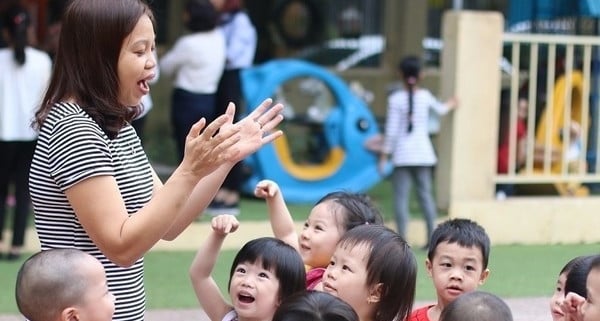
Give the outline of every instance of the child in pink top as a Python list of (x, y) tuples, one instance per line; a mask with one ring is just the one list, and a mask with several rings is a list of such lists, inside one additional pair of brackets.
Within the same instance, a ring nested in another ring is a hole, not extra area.
[(271, 224), (275, 237), (282, 240), (298, 250), (307, 268), (307, 289), (322, 290), (321, 280), (324, 272), (329, 263), (337, 243), (345, 232), (357, 226), (368, 224), (383, 224), (383, 220), (379, 212), (366, 195), (339, 191), (327, 194), (316, 203), (306, 221), (300, 234), (296, 230), (293, 219), (284, 201), (281, 191), (276, 183), (270, 180), (263, 180), (258, 183), (255, 189), (255, 196), (266, 199)]

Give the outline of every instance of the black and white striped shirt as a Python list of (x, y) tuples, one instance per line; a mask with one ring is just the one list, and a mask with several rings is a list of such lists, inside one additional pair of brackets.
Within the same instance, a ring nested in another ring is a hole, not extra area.
[(144, 320), (145, 296), (143, 281), (143, 258), (128, 268), (119, 267), (108, 260), (91, 240), (77, 218), (66, 197), (64, 191), (76, 184), (90, 177), (107, 175), (113, 176), (117, 183), (127, 210), (130, 215), (134, 214), (151, 199), (153, 187), (151, 168), (135, 130), (128, 125), (121, 129), (117, 138), (110, 140), (95, 121), (76, 104), (58, 103), (53, 106), (41, 128), (30, 171), (30, 191), (35, 214), (35, 225), (40, 241), (42, 250), (54, 248), (76, 248), (89, 253), (101, 261), (106, 271), (109, 289), (116, 297), (116, 309), (113, 320)]

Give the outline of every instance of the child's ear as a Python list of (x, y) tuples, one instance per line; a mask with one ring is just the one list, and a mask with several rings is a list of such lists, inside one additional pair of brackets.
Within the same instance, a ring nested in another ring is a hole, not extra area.
[(483, 285), (489, 276), (490, 272), (490, 270), (486, 268), (481, 274), (479, 282), (479, 285)]
[(430, 277), (432, 277), (432, 262), (427, 258), (426, 257), (425, 263), (426, 269), (429, 276)]
[(377, 285), (372, 286), (369, 292), (369, 294), (367, 298), (367, 302), (370, 304), (379, 302), (381, 300), (381, 296), (383, 285), (382, 283), (375, 284)]
[(60, 314), (60, 321), (79, 321), (79, 315), (78, 310), (74, 307), (70, 306), (62, 310)]

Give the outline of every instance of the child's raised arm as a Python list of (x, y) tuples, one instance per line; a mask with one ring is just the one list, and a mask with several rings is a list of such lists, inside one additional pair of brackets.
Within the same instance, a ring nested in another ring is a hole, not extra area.
[(240, 224), (235, 217), (231, 215), (220, 215), (213, 218), (211, 222), (212, 230), (207, 239), (197, 253), (190, 267), (189, 273), (193, 287), (199, 302), (205, 312), (211, 321), (221, 321), (226, 314), (234, 308), (225, 300), (211, 274), (225, 238), (228, 234), (236, 231)]
[(268, 209), (271, 227), (275, 237), (290, 245), (297, 250), (299, 249), (298, 241), (298, 237), (292, 217), (286, 205), (279, 187), (274, 181), (268, 180), (263, 180), (256, 184), (254, 193), (256, 197), (265, 198)]

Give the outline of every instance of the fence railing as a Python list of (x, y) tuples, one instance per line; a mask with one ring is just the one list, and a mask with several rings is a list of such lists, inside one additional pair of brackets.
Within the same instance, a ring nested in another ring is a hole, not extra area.
[(512, 64), (510, 73), (502, 75), (505, 79), (500, 108), (499, 152), (502, 153), (502, 144), (508, 153), (505, 157), (507, 168), (500, 170), (495, 179), (496, 183), (533, 184), (566, 184), (566, 194), (573, 194), (573, 188), (579, 188), (581, 183), (600, 182), (598, 171), (600, 167), (600, 139), (598, 139), (599, 110), (600, 106), (598, 79), (600, 75), (600, 37), (526, 34), (504, 34), (504, 56)]

